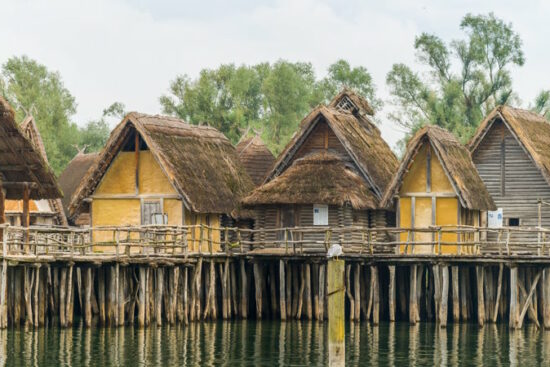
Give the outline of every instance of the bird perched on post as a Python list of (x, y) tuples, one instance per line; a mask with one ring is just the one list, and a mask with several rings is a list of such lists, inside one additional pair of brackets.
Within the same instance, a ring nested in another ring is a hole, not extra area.
[(338, 258), (338, 257), (343, 255), (343, 249), (341, 245), (337, 244), (332, 244), (334, 245), (331, 245), (327, 252), (327, 258), (330, 258), (335, 257), (337, 260)]

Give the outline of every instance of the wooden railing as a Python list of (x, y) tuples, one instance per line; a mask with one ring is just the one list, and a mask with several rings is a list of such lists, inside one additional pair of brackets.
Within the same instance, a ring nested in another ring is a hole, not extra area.
[(495, 254), (512, 256), (523, 255), (550, 256), (550, 229), (540, 228), (507, 227), (496, 229), (463, 226), (453, 227), (405, 228), (370, 228), (350, 226), (346, 227), (299, 227), (276, 229), (251, 229), (228, 227), (213, 227), (204, 225), (174, 226), (101, 227), (89, 228), (41, 227), (15, 227), (4, 224), (0, 226), (3, 233), (2, 256), (100, 256), (105, 255), (119, 257), (160, 256), (187, 256), (191, 254), (229, 254), (262, 253), (285, 254), (326, 253), (332, 245), (341, 245), (344, 253), (362, 254), (366, 255), (387, 254), (417, 255), (421, 254), (436, 255), (474, 255)]

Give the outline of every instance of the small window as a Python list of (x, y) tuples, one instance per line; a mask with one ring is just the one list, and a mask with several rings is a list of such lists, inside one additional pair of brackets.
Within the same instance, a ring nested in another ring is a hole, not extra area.
[(508, 221), (508, 226), (512, 227), (513, 226), (519, 226), (520, 224), (520, 219), (518, 218), (509, 218)]
[(313, 224), (317, 226), (317, 225), (322, 226), (327, 226), (328, 224), (328, 205), (320, 204), (315, 204), (313, 208)]

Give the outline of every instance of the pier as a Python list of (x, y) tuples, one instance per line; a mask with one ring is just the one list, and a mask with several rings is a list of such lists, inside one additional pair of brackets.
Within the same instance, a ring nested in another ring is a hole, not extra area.
[[(442, 327), (456, 322), (475, 322), (480, 325), (496, 322), (508, 323), (511, 328), (521, 328), (527, 321), (541, 328), (550, 328), (550, 243), (547, 229), (508, 227), (496, 229), (469, 227), (389, 228), (335, 227), (299, 227), (271, 230), (258, 230), (235, 228), (215, 228), (204, 225), (174, 227), (170, 226), (108, 227), (90, 229), (51, 227), (15, 227), (2, 224), (2, 263), (0, 285), (0, 327), (21, 326), (37, 327), (47, 325), (71, 326), (76, 316), (82, 318), (85, 326), (118, 326), (134, 324), (140, 327), (221, 319), (299, 319), (325, 321), (328, 313), (327, 268), (327, 249), (336, 244), (342, 245), (345, 265), (345, 318), (353, 322), (370, 322), (375, 325), (383, 320), (416, 323), (433, 320)], [(263, 241), (273, 231), (278, 231), (277, 240)], [(222, 236), (212, 236), (217, 230)], [(110, 237), (108, 241), (93, 241)]]

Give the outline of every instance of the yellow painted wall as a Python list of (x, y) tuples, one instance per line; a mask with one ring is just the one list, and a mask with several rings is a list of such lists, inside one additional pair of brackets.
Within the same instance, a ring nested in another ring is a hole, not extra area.
[[(432, 224), (432, 199), (424, 197), (425, 198), (417, 197), (415, 200), (415, 207), (414, 228), (429, 228)], [(415, 232), (415, 241), (419, 243), (427, 243), (432, 241), (432, 233)], [(415, 245), (414, 253), (424, 254), (433, 252), (433, 246), (429, 245)]]
[[(411, 228), (411, 198), (407, 197), (401, 197), (399, 200), (399, 221), (398, 226), (402, 228)], [(405, 232), (400, 234), (400, 241), (404, 243), (408, 240), (408, 234)], [(405, 247), (402, 245), (401, 252), (405, 252)], [(410, 247), (407, 251), (411, 251)]]
[(176, 194), (176, 191), (149, 150), (140, 151), (139, 162), (139, 170), (138, 174), (139, 190), (139, 194)]
[[(141, 224), (141, 205), (139, 199), (94, 199), (91, 206), (92, 214), (92, 227), (113, 226), (133, 226)], [(113, 231), (108, 231), (94, 230), (93, 235), (94, 243), (100, 242), (113, 241)], [(101, 246), (95, 246), (94, 251), (108, 251), (115, 250), (111, 247)]]
[[(404, 178), (400, 191), (400, 194), (414, 193), (422, 193), (427, 192), (427, 154), (428, 146), (424, 145), (419, 151), (415, 157), (409, 171)], [(431, 192), (440, 193), (455, 193), (452, 185), (448, 179), (439, 160), (433, 151), (431, 154)]]
[[(441, 226), (456, 226), (457, 224), (458, 202), (457, 198), (436, 198), (436, 225)], [(457, 235), (454, 233), (443, 233), (441, 240), (443, 242), (457, 242)], [(457, 251), (456, 246), (442, 246), (442, 253), (456, 253)]]
[(135, 179), (136, 160), (133, 152), (119, 152), (106, 172), (94, 194), (136, 194)]
[(168, 224), (177, 226), (178, 225), (182, 225), (182, 204), (181, 200), (177, 199), (164, 199), (164, 206), (163, 204), (164, 211), (167, 215), (168, 219)]

